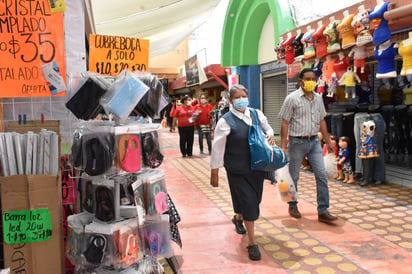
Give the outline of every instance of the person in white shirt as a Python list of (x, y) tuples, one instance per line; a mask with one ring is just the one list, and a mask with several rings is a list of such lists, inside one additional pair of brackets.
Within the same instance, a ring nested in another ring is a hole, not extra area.
[[(238, 234), (248, 234), (249, 245), (247, 247), (250, 260), (260, 260), (261, 256), (254, 234), (254, 221), (258, 219), (260, 214), (259, 207), (262, 198), (263, 188), (263, 183), (266, 173), (263, 171), (252, 170), (250, 160), (250, 150), (248, 140), (248, 134), (252, 121), (250, 114), (248, 95), (247, 89), (241, 85), (234, 85), (229, 92), (229, 100), (232, 105), (231, 110), (224, 115), (219, 120), (215, 128), (210, 165), (211, 171), (211, 177), (210, 182), (213, 187), (218, 187), (219, 183), (219, 178), (218, 173), (220, 167), (224, 166), (226, 170), (235, 214), (232, 220)], [(265, 115), (261, 111), (256, 110), (262, 128), (270, 144), (275, 145), (273, 131), (269, 124)], [(242, 225), (244, 221), (246, 228)]]

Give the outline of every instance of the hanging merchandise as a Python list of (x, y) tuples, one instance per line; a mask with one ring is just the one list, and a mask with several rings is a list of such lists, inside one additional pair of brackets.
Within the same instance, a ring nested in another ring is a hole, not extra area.
[(83, 158), (84, 168), (85, 172), (89, 175), (94, 176), (103, 174), (110, 169), (113, 164), (114, 148), (114, 141), (112, 133), (103, 132), (98, 134), (90, 134), (83, 136), (82, 147)]
[(317, 57), (316, 57), (314, 62), (311, 67), (314, 72), (315, 72), (316, 79), (317, 81), (322, 74), (322, 72), (323, 62)]
[(335, 59), (332, 59), (331, 55), (327, 55), (326, 58), (325, 62), (323, 62), (322, 67), (322, 75), (324, 76), (326, 83), (329, 83), (329, 80), (331, 76), (334, 71), (334, 69)]
[(370, 22), (374, 28), (373, 38), (373, 42), (375, 45), (379, 45), (391, 39), (392, 37), (391, 32), (388, 25), (388, 21), (384, 18), (384, 13), (389, 10), (388, 9), (389, 5), (391, 4), (389, 1), (385, 2), (381, 1), (383, 2), (381, 3), (376, 6), (372, 8), (369, 14), (369, 18)]
[(308, 59), (315, 56), (315, 51), (313, 43), (313, 39), (312, 36), (314, 32), (315, 31), (311, 29), (310, 26), (308, 26), (307, 31), (303, 36), (303, 41), (305, 44), (304, 58), (307, 59)]
[(342, 76), (347, 70), (351, 62), (349, 57), (345, 55), (343, 51), (339, 51), (338, 53), (338, 57), (337, 60), (336, 58), (333, 66), (333, 70), (336, 74), (336, 76), (339, 80)]
[(347, 10), (343, 12), (344, 17), (341, 22), (337, 27), (337, 29), (340, 34), (342, 38), (342, 49), (346, 49), (351, 47), (355, 45), (356, 43), (355, 37), (354, 34), (354, 30), (351, 24), (352, 24), (353, 18), (354, 18), (354, 14), (349, 14), (349, 10), (348, 12)]
[(283, 46), (282, 46), (284, 42), (283, 38), (281, 36), (280, 38), (280, 42), (276, 45), (275, 49), (277, 56), (278, 63), (279, 62), (285, 61), (284, 60), (286, 56), (285, 53), (285, 50)]
[(133, 73), (127, 70), (124, 70), (109, 88), (107, 92), (101, 97), (100, 102), (107, 114), (113, 114), (119, 121), (124, 122), (138, 103), (149, 90), (149, 87), (142, 82), (135, 73)]
[(372, 42), (372, 36), (370, 32), (370, 28), (369, 26), (370, 22), (369, 17), (369, 12), (365, 10), (363, 5), (362, 5), (358, 7), (359, 12), (358, 12), (354, 18), (352, 22), (352, 27), (354, 28), (354, 32), (356, 36), (356, 46), (363, 46), (371, 42)]
[(304, 45), (302, 41), (303, 35), (305, 34), (301, 33), (300, 29), (299, 28), (298, 33), (293, 40), (292, 44), (294, 48), (295, 60), (299, 60), (303, 59), (304, 55)]
[(330, 22), (325, 29), (324, 32), (328, 45), (327, 46), (327, 50), (328, 54), (331, 54), (335, 52), (340, 50), (341, 48), (339, 41), (339, 32), (337, 31), (337, 27), (340, 23), (340, 21), (339, 20), (335, 20), (334, 16), (329, 17)]
[(361, 82), (359, 77), (358, 76), (354, 71), (352, 66), (349, 66), (347, 70), (342, 76), (339, 80), (340, 85), (344, 85), (345, 87), (345, 98), (349, 98), (350, 94), (352, 98), (356, 98), (356, 83), (360, 83)]
[(141, 147), (143, 159), (144, 164), (149, 167), (154, 168), (156, 168), (160, 166), (163, 160), (164, 156), (161, 154), (160, 149), (159, 141), (157, 132), (156, 131), (152, 131), (150, 132), (145, 132), (141, 134)]
[(128, 135), (130, 136), (125, 135), (127, 136), (122, 136), (122, 138), (120, 138), (119, 145), (119, 149), (124, 146), (125, 142), (127, 144), (124, 152), (124, 156), (121, 161), (121, 166), (125, 171), (130, 172), (138, 172), (141, 168), (141, 163), (140, 142), (137, 136), (133, 135)]
[(104, 113), (103, 108), (100, 104), (100, 99), (107, 91), (110, 85), (104, 78), (97, 75), (90, 74), (85, 77), (79, 76), (74, 79), (71, 84), (71, 88), (74, 92), (73, 96), (66, 102), (65, 106), (79, 119), (87, 120), (96, 118), (98, 114)]
[(145, 73), (145, 74), (139, 72), (138, 76), (141, 81), (147, 86), (149, 87), (149, 91), (143, 96), (134, 109), (134, 112), (144, 117), (148, 117), (152, 118), (159, 117), (161, 110), (169, 104), (171, 100), (167, 92), (164, 88), (162, 83), (158, 79), (158, 78), (150, 74)]
[(294, 40), (294, 36), (292, 36), (290, 32), (289, 32), (285, 41), (282, 45), (282, 46), (285, 50), (285, 63), (287, 64), (291, 64), (294, 62), (295, 58), (294, 47), (292, 44), (293, 40)]
[(324, 58), (328, 54), (327, 49), (327, 47), (326, 36), (324, 35), (324, 31), (327, 25), (323, 25), (322, 21), (319, 21), (318, 23), (318, 27), (313, 34), (312, 37), (314, 41), (316, 52), (316, 57), (319, 58)]
[(412, 32), (409, 32), (409, 38), (406, 39), (400, 42), (399, 47), (399, 53), (402, 57), (402, 67), (400, 75), (404, 76), (408, 75), (412, 75)]
[(354, 72), (357, 72), (357, 69), (360, 68), (360, 72), (363, 73), (364, 73), (366, 62), (366, 51), (365, 46), (360, 46), (356, 45), (356, 46), (352, 48), (350, 52), (348, 54), (349, 58), (353, 56), (354, 60)]
[(335, 93), (336, 95), (336, 90), (338, 86), (338, 79), (335, 72), (334, 71), (329, 79), (328, 84), (328, 92), (327, 97), (334, 97)]
[(392, 43), (389, 39), (387, 41), (375, 47), (374, 56), (378, 63), (378, 69), (376, 74), (376, 78), (396, 78), (397, 74), (395, 66), (395, 57), (398, 53), (398, 49), (395, 47), (397, 43)]

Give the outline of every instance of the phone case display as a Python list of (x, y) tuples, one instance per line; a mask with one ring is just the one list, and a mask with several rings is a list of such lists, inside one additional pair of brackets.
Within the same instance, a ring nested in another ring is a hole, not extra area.
[(80, 77), (76, 83), (71, 83), (78, 86), (74, 87), (75, 92), (74, 95), (66, 102), (65, 106), (79, 119), (87, 120), (96, 118), (98, 114), (104, 113), (103, 108), (100, 104), (100, 99), (106, 92), (110, 86), (109, 82), (108, 82), (101, 77), (91, 75), (84, 78)]
[(149, 132), (145, 132), (141, 134), (141, 138), (143, 161), (145, 165), (152, 168), (156, 168), (160, 166), (163, 160), (164, 156), (161, 154), (160, 149), (159, 141), (157, 132), (155, 131), (151, 131)]

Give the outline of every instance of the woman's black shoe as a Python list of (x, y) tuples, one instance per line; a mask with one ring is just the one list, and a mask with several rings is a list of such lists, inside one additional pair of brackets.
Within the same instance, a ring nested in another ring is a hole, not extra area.
[(235, 217), (237, 216), (235, 214), (234, 217), (232, 219), (232, 223), (235, 225), (236, 231), (238, 234), (246, 234), (246, 230), (244, 226), (243, 225), (243, 220), (239, 220)]
[(261, 255), (259, 250), (258, 245), (249, 245), (251, 246), (247, 246), (249, 258), (256, 261), (261, 259)]

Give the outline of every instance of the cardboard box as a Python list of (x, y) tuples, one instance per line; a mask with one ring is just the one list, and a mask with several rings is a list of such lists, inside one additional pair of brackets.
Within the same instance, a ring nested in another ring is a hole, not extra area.
[(41, 274), (45, 273), (56, 274), (63, 273), (64, 263), (62, 223), (61, 184), (59, 177), (48, 175), (14, 175), (16, 176), (0, 177), (2, 215), (8, 211), (29, 210), (41, 208), (46, 208), (50, 210), (52, 225), (52, 237), (46, 241), (31, 243), (26, 243), (10, 245), (3, 243), (4, 264), (5, 268), (10, 267), (12, 274), (23, 273)]

